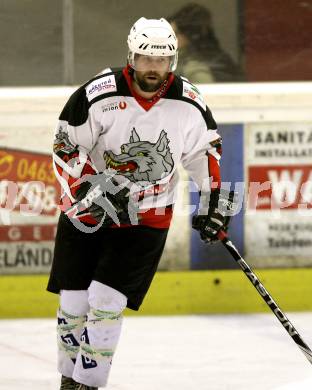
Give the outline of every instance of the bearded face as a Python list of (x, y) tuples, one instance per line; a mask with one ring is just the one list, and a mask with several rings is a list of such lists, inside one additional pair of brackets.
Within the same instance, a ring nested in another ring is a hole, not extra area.
[(156, 92), (161, 86), (163, 82), (167, 79), (168, 75), (168, 73), (162, 73), (162, 74), (155, 71), (148, 71), (146, 72), (135, 72), (135, 80), (139, 86), (142, 91), (147, 92)]
[(154, 56), (148, 56), (135, 54), (135, 72), (134, 77), (141, 90), (145, 92), (156, 92), (161, 86), (163, 82), (167, 79), (169, 71), (170, 65), (170, 57)]

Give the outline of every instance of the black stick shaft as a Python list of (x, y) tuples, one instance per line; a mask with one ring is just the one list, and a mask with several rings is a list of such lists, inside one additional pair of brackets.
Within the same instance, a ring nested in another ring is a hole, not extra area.
[(245, 274), (263, 299), (289, 334), (311, 364), (312, 364), (312, 352), (308, 345), (305, 343), (293, 325), (277, 304), (269, 293), (249, 266), (239, 253), (235, 246), (228, 238), (225, 232), (221, 231), (217, 236), (229, 252), (239, 265)]

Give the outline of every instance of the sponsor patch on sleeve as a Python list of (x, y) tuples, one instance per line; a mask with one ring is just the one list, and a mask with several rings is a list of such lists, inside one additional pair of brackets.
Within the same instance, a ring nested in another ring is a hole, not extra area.
[(201, 94), (197, 88), (193, 85), (183, 80), (183, 96), (189, 99), (194, 101), (200, 105), (205, 111), (206, 109), (206, 104)]
[(96, 97), (103, 94), (117, 91), (116, 81), (114, 75), (110, 75), (108, 76), (104, 76), (91, 82), (86, 88), (86, 92), (88, 100), (90, 101), (94, 99)]

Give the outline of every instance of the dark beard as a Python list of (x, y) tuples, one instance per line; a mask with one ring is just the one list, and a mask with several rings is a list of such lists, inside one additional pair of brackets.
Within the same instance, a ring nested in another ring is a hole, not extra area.
[(142, 78), (138, 78), (136, 74), (134, 77), (134, 78), (136, 82), (139, 86), (142, 91), (147, 92), (156, 92), (161, 86), (163, 82), (163, 80), (158, 81), (156, 84), (151, 84), (147, 82)]
[(144, 80), (139, 80), (137, 79), (136, 81), (142, 91), (147, 92), (156, 92), (160, 87), (162, 83), (161, 81), (153, 85), (152, 85), (148, 83)]

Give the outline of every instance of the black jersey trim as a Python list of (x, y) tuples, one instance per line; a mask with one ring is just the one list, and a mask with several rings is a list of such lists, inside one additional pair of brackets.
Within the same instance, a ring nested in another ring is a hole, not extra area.
[[(102, 93), (102, 94), (95, 97), (94, 99), (90, 100), (89, 105), (90, 107), (95, 103), (108, 97), (117, 96), (132, 96), (131, 92), (130, 91), (126, 80), (122, 72), (123, 71), (122, 67), (117, 69), (112, 71), (113, 72), (101, 74), (100, 77), (107, 76), (115, 76), (116, 86), (116, 91), (112, 92)], [(85, 87), (86, 87), (95, 80), (97, 80), (99, 77), (96, 78), (91, 80), (87, 83)]]
[(95, 103), (108, 97), (117, 96), (127, 96), (132, 97), (132, 95), (130, 91), (126, 80), (124, 76), (123, 75), (122, 70), (121, 70), (117, 72), (113, 72), (105, 74), (105, 76), (108, 76), (115, 75), (116, 87), (117, 90), (113, 92), (104, 93), (100, 95), (97, 96), (88, 103), (90, 107)]
[[(125, 96), (132, 96), (127, 85), (126, 81), (123, 77), (122, 72), (122, 68), (117, 68), (112, 70), (112, 72), (97, 75), (78, 88), (70, 97), (64, 107), (59, 117), (59, 120), (67, 121), (69, 125), (74, 126), (79, 126), (83, 124), (87, 121), (89, 114), (89, 110), (92, 105), (96, 102), (103, 99), (103, 98), (120, 95), (121, 93)], [(86, 90), (87, 86), (93, 82), (103, 77), (111, 76), (113, 75), (115, 76), (116, 86), (117, 91), (102, 94), (89, 101), (87, 97)]]
[(201, 113), (205, 121), (208, 131), (209, 129), (213, 130), (217, 129), (217, 125), (208, 106), (206, 104), (206, 110), (205, 110), (196, 102), (183, 96), (183, 82), (186, 81), (190, 86), (194, 85), (187, 80), (183, 79), (179, 76), (175, 75), (175, 77), (174, 81), (167, 92), (166, 96), (164, 96), (164, 98), (183, 101), (196, 107)]
[(84, 87), (82, 86), (73, 93), (65, 105), (59, 117), (59, 120), (67, 121), (69, 125), (74, 126), (79, 126), (83, 124), (87, 121), (89, 113), (89, 104)]

